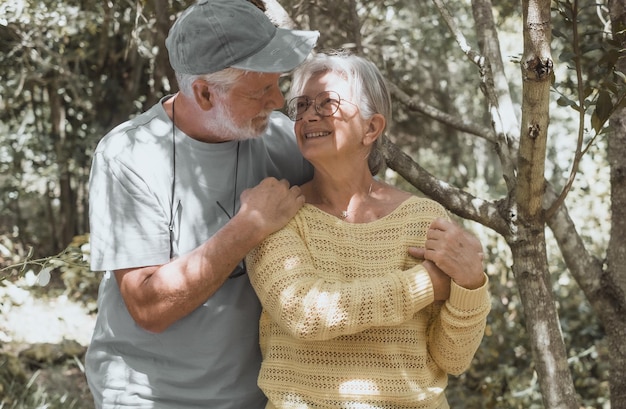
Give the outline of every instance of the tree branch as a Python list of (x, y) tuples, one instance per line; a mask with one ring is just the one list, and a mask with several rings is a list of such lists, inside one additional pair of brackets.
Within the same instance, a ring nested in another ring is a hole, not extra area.
[(477, 30), (477, 35), (481, 49), (482, 55), (473, 50), (462, 32), (456, 24), (452, 15), (441, 0), (432, 0), (460, 47), (469, 60), (478, 67), (481, 80), (481, 90), (487, 99), (490, 109), (495, 135), (491, 140), (497, 148), (503, 171), (503, 176), (510, 191), (514, 191), (515, 183), (517, 147), (519, 138), (518, 124), (510, 95), (509, 89), (501, 59), (497, 32), (493, 18), (491, 0), (476, 0), (471, 3)]
[(472, 220), (492, 229), (505, 237), (511, 234), (506, 220), (501, 214), (500, 206), (496, 204), (473, 196), (466, 192), (438, 179), (420, 166), (407, 155), (395, 144), (385, 137), (382, 142), (381, 150), (388, 166), (399, 174), (415, 187), (433, 199), (440, 203), (449, 210), (462, 218)]
[(578, 0), (574, 0), (573, 3), (565, 3), (570, 7), (572, 26), (572, 39), (577, 86), (579, 123), (577, 143), (572, 165), (568, 179), (565, 185), (553, 204), (546, 211), (546, 218), (550, 218), (565, 200), (575, 180), (579, 167), (582, 158), (595, 141), (599, 133), (598, 131), (583, 150), (584, 134), (584, 127), (586, 111), (585, 104), (585, 84), (583, 79), (582, 56), (583, 53), (580, 46), (580, 37), (578, 23), (578, 17), (579, 13)]
[(400, 89), (396, 84), (388, 83), (391, 94), (411, 111), (418, 112), (430, 118), (443, 123), (455, 129), (483, 138), (492, 143), (497, 143), (495, 132), (490, 128), (479, 125), (459, 118), (459, 117), (451, 115), (423, 102), (417, 98), (413, 98)]
[[(588, 252), (582, 239), (576, 229), (575, 224), (571, 218), (565, 205), (561, 205), (547, 221), (548, 226), (552, 231), (568, 269), (602, 321), (607, 322), (605, 316), (618, 310), (626, 310), (626, 305), (623, 304), (623, 297), (609, 297), (606, 295), (615, 293), (617, 286), (606, 285), (610, 281), (603, 270), (602, 261), (594, 257)], [(552, 186), (548, 184), (544, 199), (544, 208), (549, 208), (556, 200), (557, 194)]]
[(478, 44), (484, 58), (483, 65), (481, 69), (482, 79), (481, 89), (487, 98), (490, 105), (489, 109), (491, 114), (492, 122), (498, 138), (498, 152), (503, 171), (503, 176), (511, 193), (515, 190), (517, 161), (520, 133), (520, 127), (510, 92), (510, 87), (505, 73), (501, 49), (493, 13), (493, 8), (491, 0), (472, 0), (472, 10), (475, 23)]
[[(264, 0), (264, 5), (266, 9), (264, 11), (265, 13), (276, 26), (284, 28), (292, 29), (296, 29), (296, 24), (280, 3), (276, 0)], [(259, 1), (251, 1), (256, 4)]]

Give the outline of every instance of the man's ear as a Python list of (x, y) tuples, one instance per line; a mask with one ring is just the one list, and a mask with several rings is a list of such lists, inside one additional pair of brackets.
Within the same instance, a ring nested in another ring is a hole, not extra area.
[(212, 94), (210, 88), (209, 83), (204, 80), (198, 79), (193, 82), (192, 87), (194, 97), (199, 107), (203, 110), (207, 111), (212, 107), (213, 103), (212, 99)]
[(372, 144), (378, 139), (382, 133), (385, 127), (386, 123), (385, 117), (381, 114), (377, 113), (372, 116), (368, 121), (367, 128), (363, 140), (363, 144), (367, 145)]

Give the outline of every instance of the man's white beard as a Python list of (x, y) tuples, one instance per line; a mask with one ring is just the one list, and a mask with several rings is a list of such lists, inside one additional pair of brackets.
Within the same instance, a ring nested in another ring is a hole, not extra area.
[(219, 120), (212, 120), (207, 125), (207, 127), (213, 135), (224, 140), (239, 140), (252, 139), (257, 137), (264, 133), (267, 128), (267, 121), (261, 129), (255, 128), (251, 120), (242, 125), (237, 124), (234, 122), (232, 113), (223, 101), (218, 101), (221, 103), (214, 105), (215, 113), (214, 118), (219, 118)]

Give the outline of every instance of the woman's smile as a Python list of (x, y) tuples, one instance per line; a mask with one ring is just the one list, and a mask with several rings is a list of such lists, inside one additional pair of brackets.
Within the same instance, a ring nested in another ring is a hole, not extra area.
[(327, 131), (319, 131), (315, 132), (311, 132), (307, 133), (304, 134), (306, 140), (307, 139), (322, 137), (327, 136), (331, 134), (331, 132)]

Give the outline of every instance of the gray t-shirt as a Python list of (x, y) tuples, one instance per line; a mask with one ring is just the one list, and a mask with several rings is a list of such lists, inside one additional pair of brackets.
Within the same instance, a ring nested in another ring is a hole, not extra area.
[(301, 184), (312, 176), (312, 169), (299, 153), (292, 130), (293, 124), (282, 114), (273, 112), (268, 130), (262, 138), (213, 144), (199, 142), (176, 130), (175, 194), (172, 199), (172, 123), (159, 102), (148, 111), (117, 127), (103, 138), (94, 154), (90, 184), (91, 264), (93, 271), (106, 271), (99, 290), (97, 323), (86, 357), (86, 374), (98, 408), (171, 408), (252, 409), (265, 407), (265, 398), (256, 385), (261, 360), (258, 342), (258, 321), (261, 308), (247, 276), (228, 279), (222, 288), (192, 313), (158, 334), (145, 331), (135, 324), (127, 310), (111, 271), (124, 268), (164, 264), (170, 260), (170, 219), (174, 220), (172, 238), (174, 256), (188, 253), (203, 243), (229, 220), (217, 201), (231, 214), (239, 205), (239, 196), (244, 189), (254, 186), (267, 176), (287, 179), (293, 184)]

